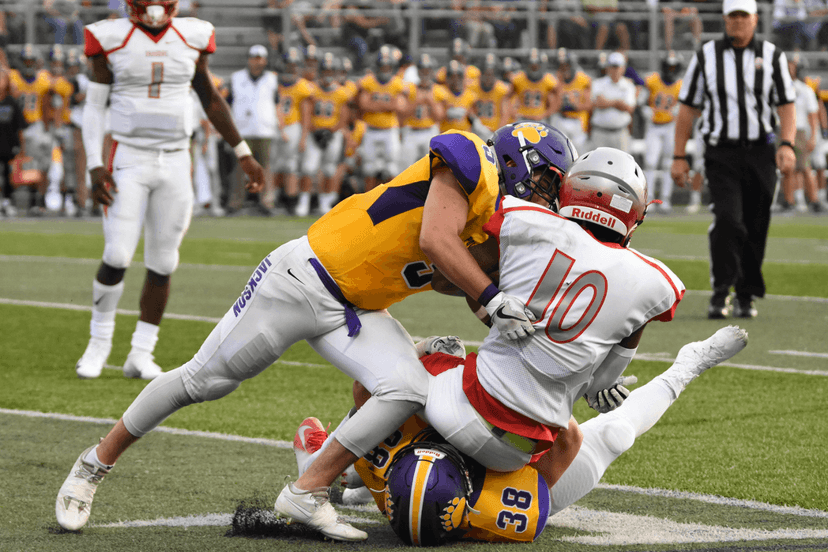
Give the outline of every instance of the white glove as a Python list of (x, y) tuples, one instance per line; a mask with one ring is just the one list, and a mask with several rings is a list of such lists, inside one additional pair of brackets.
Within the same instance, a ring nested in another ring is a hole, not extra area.
[(600, 413), (606, 413), (616, 409), (628, 398), (631, 392), (625, 386), (637, 383), (637, 376), (621, 376), (612, 387), (598, 392), (596, 396), (583, 395), (590, 407)]
[(499, 292), (488, 303), (485, 308), (493, 323), (501, 333), (511, 340), (516, 340), (530, 336), (536, 331), (533, 325), (534, 315), (520, 300), (515, 297)]

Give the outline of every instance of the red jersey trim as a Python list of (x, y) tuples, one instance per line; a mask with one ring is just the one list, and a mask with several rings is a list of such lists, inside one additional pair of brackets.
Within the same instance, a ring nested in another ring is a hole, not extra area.
[(640, 254), (632, 250), (629, 251), (647, 264), (651, 266), (661, 273), (670, 285), (677, 299), (669, 310), (662, 313), (652, 318), (652, 320), (655, 320), (667, 322), (671, 321), (674, 317), (678, 303), (681, 301), (686, 290), (679, 291), (672, 280), (662, 268), (657, 264), (647, 259)]
[(436, 376), (446, 371), (457, 367), (463, 364), (463, 359), (446, 353), (437, 352), (420, 357), (420, 360), (430, 375)]
[(125, 47), (135, 30), (136, 26), (134, 25), (127, 34), (123, 42), (117, 47), (108, 51), (104, 51), (104, 55), (107, 56), (113, 52), (114, 52)]
[(504, 405), (484, 389), (477, 378), (476, 363), (477, 357), (476, 353), (470, 353), (465, 360), (463, 376), (463, 390), (470, 403), (483, 418), (494, 426), (517, 435), (530, 438), (539, 442), (536, 448), (536, 453), (551, 447), (557, 437), (560, 428), (545, 425), (513, 410)]
[(95, 36), (89, 31), (91, 30), (85, 28), (84, 31), (85, 46), (84, 47), (84, 55), (88, 57), (92, 57), (97, 55), (104, 54), (104, 50), (102, 46)]
[(133, 23), (133, 30), (136, 28), (140, 29), (143, 33), (155, 43), (157, 44), (164, 36), (168, 30), (172, 27), (171, 23), (160, 32), (156, 35), (146, 30), (143, 26)]

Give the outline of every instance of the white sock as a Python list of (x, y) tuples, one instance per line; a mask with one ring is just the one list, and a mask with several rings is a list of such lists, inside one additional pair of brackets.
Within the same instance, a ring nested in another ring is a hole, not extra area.
[(661, 195), (660, 199), (666, 204), (671, 204), (672, 193), (673, 187), (673, 180), (661, 171), (659, 171), (661, 175)]
[(105, 464), (99, 460), (96, 451), (97, 447), (94, 447), (84, 458), (85, 461), (89, 463), (108, 470), (111, 470), (114, 465)]
[(131, 340), (132, 352), (137, 350), (141, 352), (147, 352), (151, 354), (153, 352), (158, 339), (159, 326), (138, 320), (137, 324)]
[(817, 197), (819, 201), (824, 202), (828, 199), (828, 189), (824, 188), (820, 189), (819, 189), (817, 193)]
[(310, 203), (310, 192), (300, 192), (299, 195), (298, 204), (304, 207), (307, 207)]
[(805, 205), (806, 203), (804, 192), (804, 189), (801, 188), (794, 191), (794, 197), (796, 206), (797, 205)]
[(697, 191), (693, 190), (690, 195), (690, 204), (693, 205), (700, 205), (701, 203), (701, 191)]
[(675, 400), (676, 396), (671, 386), (660, 376), (645, 385), (633, 391), (627, 400), (616, 410), (589, 420), (580, 426), (584, 436), (584, 441), (574, 461), (551, 490), (553, 503), (550, 510), (550, 515), (557, 513), (583, 497), (595, 487), (611, 463), (620, 455), (631, 447), (636, 439), (652, 427)]
[(116, 310), (119, 301), (123, 291), (124, 285), (123, 281), (113, 286), (107, 286), (95, 280), (93, 282), (93, 303), (92, 316), (90, 324), (90, 333), (91, 337), (102, 340), (111, 341), (114, 333)]

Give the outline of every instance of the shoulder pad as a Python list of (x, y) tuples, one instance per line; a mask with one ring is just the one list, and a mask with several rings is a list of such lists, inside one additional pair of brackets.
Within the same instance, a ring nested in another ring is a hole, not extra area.
[(103, 54), (115, 49), (122, 45), (134, 27), (133, 23), (128, 18), (121, 18), (117, 19), (109, 19), (96, 22), (85, 27), (85, 43), (84, 54), (89, 57), (96, 55)]
[(210, 53), (214, 52), (216, 48), (214, 26), (209, 22), (199, 19), (190, 17), (184, 18), (174, 18), (171, 25), (177, 31), (188, 46), (199, 51)]

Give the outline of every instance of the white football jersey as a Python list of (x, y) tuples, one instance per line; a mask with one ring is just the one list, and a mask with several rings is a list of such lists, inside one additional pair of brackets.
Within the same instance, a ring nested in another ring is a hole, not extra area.
[(513, 410), (547, 425), (566, 427), (575, 401), (588, 389), (598, 368), (612, 347), (651, 320), (670, 321), (685, 289), (679, 278), (662, 263), (628, 248), (600, 242), (578, 224), (537, 205), (508, 196), (484, 228), (500, 242), (500, 290), (523, 301), (536, 316), (535, 332), (531, 337), (518, 341), (507, 340), (494, 326), (478, 352), (477, 373), (480, 384), (488, 393)]
[(114, 76), (110, 94), (111, 114), (110, 129), (115, 140), (135, 147), (161, 149), (176, 149), (187, 148), (193, 131), (193, 101), (190, 90), (198, 59), (201, 54), (215, 52), (215, 35), (212, 23), (193, 18), (174, 18), (169, 26), (157, 35), (152, 35), (126, 18), (99, 21), (85, 28), (85, 53), (88, 57), (104, 54)]

